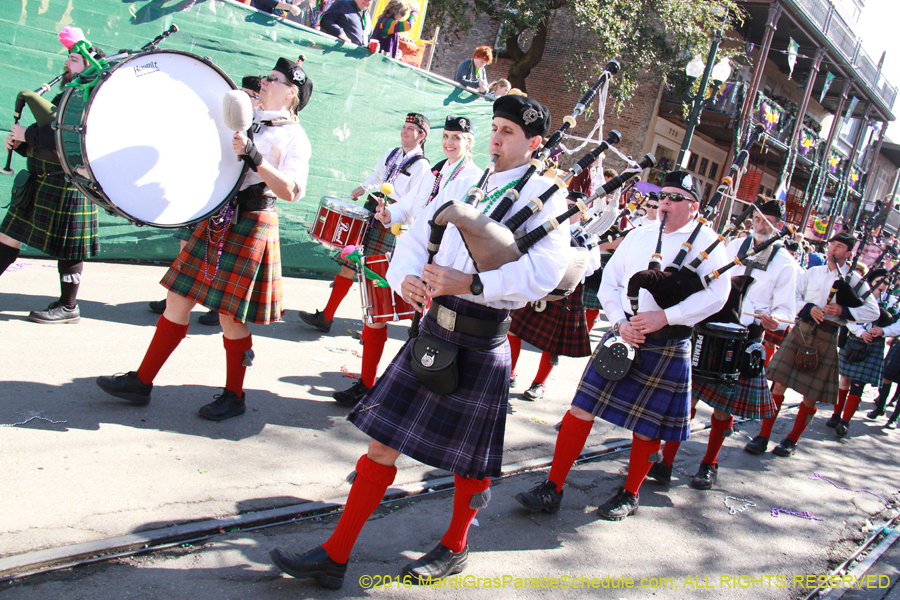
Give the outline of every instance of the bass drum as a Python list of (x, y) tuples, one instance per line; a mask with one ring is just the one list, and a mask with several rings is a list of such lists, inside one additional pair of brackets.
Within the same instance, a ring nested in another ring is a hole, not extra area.
[(81, 89), (68, 88), (59, 105), (56, 124), (56, 140), (61, 163), (67, 177), (89, 199), (111, 214), (122, 216), (135, 224), (166, 228), (176, 228), (199, 222), (214, 214), (237, 193), (247, 168), (232, 151), (232, 132), (225, 128), (222, 111), (223, 96), (237, 87), (228, 76), (208, 59), (180, 51), (160, 50), (112, 58), (110, 68), (101, 73), (87, 101)]

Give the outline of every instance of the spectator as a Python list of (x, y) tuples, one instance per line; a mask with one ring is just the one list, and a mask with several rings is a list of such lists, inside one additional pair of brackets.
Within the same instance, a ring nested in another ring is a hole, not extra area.
[(399, 59), (399, 38), (401, 32), (408, 32), (413, 28), (415, 20), (419, 13), (415, 7), (410, 7), (405, 0), (390, 0), (376, 22), (372, 39), (378, 41), (380, 51), (386, 53), (392, 58)]
[(368, 10), (373, 0), (336, 0), (322, 15), (320, 22), (320, 27), (322, 31), (346, 42), (361, 46), (367, 46), (369, 35)]
[(479, 92), (484, 93), (488, 91), (488, 86), (486, 76), (485, 66), (491, 63), (493, 59), (492, 49), (487, 46), (479, 46), (474, 50), (473, 58), (462, 61), (459, 66), (455, 77), (455, 81), (462, 86), (475, 89)]
[(485, 97), (492, 99), (498, 98), (508, 94), (511, 87), (511, 85), (509, 81), (505, 79), (500, 79), (490, 84), (488, 93)]
[(296, 16), (300, 14), (301, 10), (299, 6), (290, 2), (286, 2), (275, 0), (251, 0), (250, 5), (260, 11), (270, 14), (275, 14), (275, 10), (283, 10), (289, 12), (293, 15)]

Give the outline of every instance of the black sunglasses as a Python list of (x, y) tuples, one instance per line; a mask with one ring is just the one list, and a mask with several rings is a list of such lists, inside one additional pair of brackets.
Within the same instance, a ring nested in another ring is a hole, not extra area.
[(660, 207), (657, 205), (653, 205), (649, 204), (648, 203), (647, 208), (652, 209), (657, 209)]
[(691, 196), (687, 196), (677, 193), (673, 193), (659, 192), (658, 194), (660, 201), (668, 199), (673, 202), (677, 202), (688, 201), (692, 202), (696, 200)]

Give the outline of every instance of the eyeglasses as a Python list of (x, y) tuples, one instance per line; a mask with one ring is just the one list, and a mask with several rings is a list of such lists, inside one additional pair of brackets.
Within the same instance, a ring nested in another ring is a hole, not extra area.
[(660, 207), (657, 205), (652, 205), (648, 204), (647, 207), (647, 208), (656, 210), (657, 209)]
[(677, 202), (688, 201), (692, 202), (695, 201), (693, 197), (675, 193), (658, 192), (658, 196), (661, 201), (667, 199), (673, 202)]
[(262, 79), (270, 83), (272, 82), (276, 82), (286, 86), (292, 85), (281, 80), (276, 76), (269, 74), (271, 75), (269, 75)]

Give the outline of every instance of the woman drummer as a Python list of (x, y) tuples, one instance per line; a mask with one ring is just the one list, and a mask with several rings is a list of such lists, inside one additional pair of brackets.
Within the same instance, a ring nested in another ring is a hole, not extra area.
[[(441, 143), (446, 158), (433, 166), (431, 176), (420, 178), (419, 185), (388, 208), (381, 203), (374, 217), (389, 229), (394, 225), (409, 226), (421, 212), (449, 182), (460, 177), (478, 176), (481, 170), (474, 166), (470, 157), (474, 141), (471, 122), (468, 118), (447, 116)], [(387, 337), (387, 323), (365, 323), (361, 376), (349, 389), (333, 393), (334, 399), (343, 406), (354, 407), (374, 384), (379, 363)]]
[(243, 182), (236, 207), (228, 206), (198, 227), (161, 282), (168, 290), (165, 312), (159, 318), (154, 336), (139, 368), (123, 375), (98, 377), (97, 385), (110, 395), (141, 405), (148, 405), (155, 376), (187, 333), (190, 310), (198, 303), (218, 312), (223, 330), (227, 369), (225, 389), (210, 403), (200, 408), (200, 417), (219, 421), (245, 413), (244, 374), (253, 357), (249, 322), (264, 324), (279, 320), (282, 313), (282, 295), (279, 238), (275, 199), (297, 201), (305, 195), (311, 146), (296, 116), (309, 101), (313, 88), (312, 82), (298, 63), (281, 57), (261, 85), (260, 98), (261, 108), (254, 113), (253, 141), (240, 132), (234, 134), (233, 151), (247, 162), (251, 169)]

